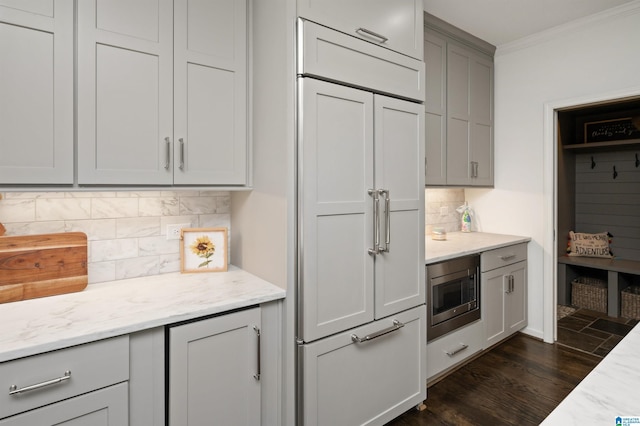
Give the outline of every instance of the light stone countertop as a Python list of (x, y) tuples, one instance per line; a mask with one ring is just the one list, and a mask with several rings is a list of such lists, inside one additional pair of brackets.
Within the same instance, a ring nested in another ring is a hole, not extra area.
[(179, 274), (172, 273), (90, 285), (80, 292), (9, 303), (0, 304), (0, 362), (76, 345), (200, 317), (285, 298), (285, 290), (231, 265), (227, 272)]
[[(640, 368), (638, 368), (638, 354), (640, 350), (640, 327), (636, 326), (607, 355), (573, 390), (554, 410), (541, 424), (550, 426), (561, 425), (615, 425), (617, 417), (631, 417), (640, 418), (640, 406), (638, 394), (638, 389), (640, 385)], [(640, 421), (626, 423), (623, 419), (622, 424), (639, 424)]]
[(451, 233), (447, 233), (447, 239), (443, 241), (433, 240), (430, 234), (425, 235), (425, 263), (430, 264), (462, 256), (479, 253), (489, 250), (508, 246), (520, 243), (528, 242), (532, 239), (528, 237), (478, 232), (462, 233), (464, 232), (455, 232)]

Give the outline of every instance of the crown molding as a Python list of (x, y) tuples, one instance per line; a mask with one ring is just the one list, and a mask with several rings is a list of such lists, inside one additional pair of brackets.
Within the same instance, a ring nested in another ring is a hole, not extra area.
[(495, 56), (499, 56), (521, 50), (546, 42), (551, 41), (563, 35), (571, 33), (582, 29), (586, 29), (590, 26), (594, 24), (616, 19), (621, 16), (640, 13), (640, 0), (639, 0), (619, 6), (582, 18), (577, 19), (569, 22), (514, 41), (512, 42), (497, 46)]

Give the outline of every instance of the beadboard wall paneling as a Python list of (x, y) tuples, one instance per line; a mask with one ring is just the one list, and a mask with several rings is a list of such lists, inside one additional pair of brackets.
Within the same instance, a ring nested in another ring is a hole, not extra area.
[(77, 231), (86, 232), (89, 242), (89, 284), (180, 271), (180, 251), (179, 240), (166, 240), (166, 225), (171, 224), (189, 223), (191, 227), (226, 227), (230, 230), (230, 193), (218, 191), (143, 191), (139, 192), (7, 192), (0, 198), (0, 221), (6, 227), (7, 235), (23, 235)]
[[(613, 235), (612, 250), (616, 257), (640, 261), (640, 166), (636, 167), (636, 155), (640, 156), (640, 149), (636, 151), (630, 150), (587, 153), (580, 153), (576, 155), (576, 209), (575, 226), (577, 232), (596, 233), (606, 231)], [(617, 174), (614, 179), (614, 166)]]

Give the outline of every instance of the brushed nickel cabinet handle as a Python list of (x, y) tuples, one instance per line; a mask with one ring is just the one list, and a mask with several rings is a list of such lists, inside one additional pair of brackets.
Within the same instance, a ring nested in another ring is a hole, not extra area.
[(254, 379), (258, 380), (259, 382), (261, 375), (261, 362), (260, 358), (261, 354), (261, 334), (260, 329), (256, 326), (254, 324), (253, 329), (256, 333), (257, 339), (257, 370), (256, 374), (253, 375)]
[(185, 146), (184, 139), (182, 138), (179, 139), (180, 147), (180, 157), (179, 168), (180, 170), (184, 170), (184, 163), (185, 159), (184, 152), (184, 144)]
[(355, 343), (362, 343), (367, 342), (373, 340), (382, 336), (398, 330), (403, 327), (404, 327), (404, 323), (403, 323), (396, 319), (397, 320), (393, 320), (393, 325), (389, 327), (374, 333), (365, 336), (361, 338), (354, 334), (351, 335), (351, 340)]
[(168, 170), (170, 165), (170, 158), (171, 154), (170, 150), (171, 144), (170, 139), (169, 137), (165, 137), (165, 145), (166, 149), (165, 154), (165, 163), (164, 167), (167, 171)]
[(445, 351), (445, 352), (449, 357), (453, 357), (455, 355), (468, 348), (468, 345), (464, 344), (459, 344), (461, 345), (457, 348), (452, 350)]
[(62, 377), (55, 378), (50, 380), (18, 389), (16, 385), (11, 385), (9, 389), (9, 395), (12, 396), (43, 388), (49, 386), (60, 383), (70, 380), (71, 376), (71, 371), (67, 370)]
[(516, 255), (514, 254), (509, 254), (507, 255), (501, 255), (500, 258), (501, 260), (506, 261), (510, 260), (516, 257)]
[(388, 38), (384, 36), (367, 29), (362, 27), (360, 27), (355, 30), (357, 34), (358, 33), (362, 33), (366, 35), (374, 37), (379, 39), (381, 43), (385, 43), (388, 39)]

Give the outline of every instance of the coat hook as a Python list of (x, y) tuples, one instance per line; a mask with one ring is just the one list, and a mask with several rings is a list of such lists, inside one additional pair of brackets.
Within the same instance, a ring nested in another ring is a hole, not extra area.
[(635, 155), (635, 166), (637, 169), (640, 165), (640, 161), (637, 152)]
[(613, 169), (613, 179), (616, 179), (618, 175), (618, 172), (616, 171), (616, 167), (614, 164)]
[(594, 162), (594, 158), (595, 157), (591, 156), (591, 169), (594, 169), (596, 165), (595, 160)]

